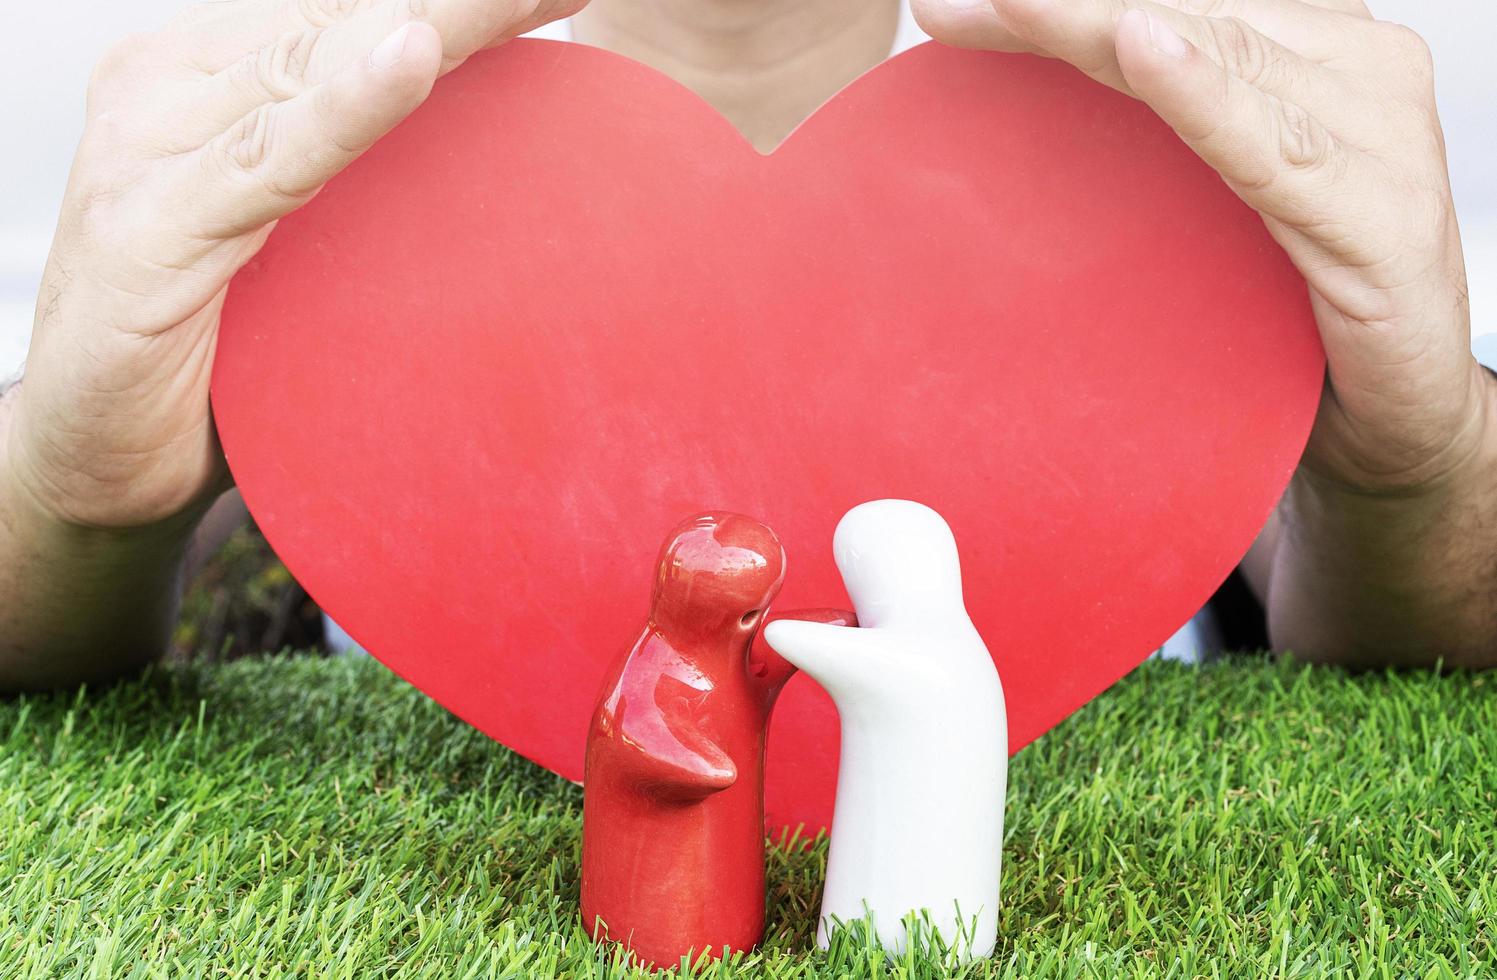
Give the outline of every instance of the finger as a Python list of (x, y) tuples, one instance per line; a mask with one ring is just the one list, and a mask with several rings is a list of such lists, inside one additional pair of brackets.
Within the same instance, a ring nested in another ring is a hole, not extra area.
[(308, 59), (308, 77), (314, 85), (331, 76), (359, 52), (365, 51), (389, 32), (410, 21), (419, 20), (432, 25), (441, 37), (444, 55), (443, 70), (451, 70), (479, 50), (490, 48), (576, 11), (578, 0), (392, 0), (362, 10), (318, 30), (318, 41)]
[(234, 63), (248, 54), (273, 44), (280, 37), (289, 33), (321, 29), (374, 7), (387, 5), (392, 0), (201, 0), (188, 8), (168, 25), (166, 33), (178, 39), (189, 61), (203, 71), (214, 72)]
[[(795, 671), (796, 667), (779, 655), (768, 643), (762, 628), (750, 648), (747, 663), (750, 676), (759, 678), (768, 689), (776, 690), (784, 684)], [(805, 621), (830, 624), (837, 626), (857, 626), (856, 614), (846, 610), (822, 608), (792, 610), (783, 614), (773, 613), (769, 616), (766, 624), (784, 619), (795, 621)]]
[[(479, 48), (496, 44), (532, 29), (533, 18), (516, 23), (510, 19), (532, 9), (517, 10), (514, 4), (477, 3), (473, 0), (394, 0), (368, 7), (331, 26), (298, 28), (288, 31), (203, 80), (187, 111), (198, 119), (197, 130), (207, 137), (220, 132), (261, 104), (288, 100), (331, 78), (389, 34), (415, 19), (435, 27), (443, 43), (442, 73), (453, 69)], [(567, 7), (563, 3), (545, 3), (535, 8), (543, 17)]]
[(1290, 224), (1311, 221), (1319, 202), (1350, 164), (1349, 149), (1339, 144), (1328, 129), (1303, 107), (1258, 89), (1227, 71), (1152, 14), (1140, 10), (1127, 13), (1120, 21), (1117, 44), (1119, 62), (1131, 88), (1252, 206), (1272, 218)]
[[(993, 0), (1004, 25), (1041, 53), (1064, 60), (1105, 84), (1133, 95), (1115, 57), (1119, 18), (1132, 9), (1142, 9), (1164, 22), (1235, 74), (1278, 94), (1303, 96), (1309, 71), (1344, 47), (1344, 29), (1355, 23), (1344, 15), (1291, 0), (1221, 0), (1210, 4), (1213, 8), (1238, 10), (1240, 17), (1207, 17), (1188, 13), (1181, 7), (1200, 7), (1206, 0), (1172, 0), (1156, 3), (1133, 0)], [(1236, 43), (1243, 35), (1236, 27), (1242, 20), (1254, 25), (1253, 35), (1269, 42), (1244, 49)]]
[(195, 224), (187, 232), (202, 241), (217, 241), (250, 232), (294, 210), (424, 101), (434, 83), (441, 60), (440, 38), (430, 26), (414, 22), (397, 30), (339, 74), (287, 101), (262, 106), (182, 162), (194, 171), (182, 210)]
[(1157, 7), (1203, 18), (1243, 20), (1252, 25), (1254, 29), (1306, 57), (1327, 56), (1344, 47), (1344, 32), (1351, 27), (1350, 21), (1370, 19), (1362, 0), (1147, 0), (1131, 6)]
[[(1261, 8), (1257, 0), (1164, 0), (1179, 9), (1204, 16), (1223, 17), (1231, 16), (1250, 18)], [(1310, 8), (1354, 15), (1364, 19), (1371, 17), (1363, 0), (1273, 0), (1273, 6), (1292, 13), (1292, 8)]]
[(188, 53), (201, 69), (216, 73), (293, 34), (312, 32), (327, 39), (322, 45), (328, 54), (315, 56), (314, 83), (324, 80), (347, 63), (350, 53), (365, 50), (379, 38), (409, 21), (426, 21), (438, 30), (449, 68), (480, 49), (494, 45), (576, 11), (580, 0), (232, 0), (198, 6), (224, 8), (220, 15), (207, 14), (181, 28)]
[(1363, 19), (1372, 19), (1372, 15), (1364, 0), (1301, 0), (1308, 5), (1351, 15)]

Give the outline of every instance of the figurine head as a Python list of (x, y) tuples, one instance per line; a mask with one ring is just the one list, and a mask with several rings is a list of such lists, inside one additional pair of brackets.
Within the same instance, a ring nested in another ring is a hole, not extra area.
[(836, 528), (833, 545), (835, 559), (862, 626), (884, 625), (897, 619), (942, 616), (953, 612), (965, 615), (959, 558), (954, 536), (944, 519), (934, 510), (917, 502), (889, 499), (863, 503), (846, 513)]
[(673, 530), (662, 547), (655, 582), (652, 616), (658, 628), (672, 637), (752, 637), (784, 579), (785, 554), (773, 530), (749, 517), (728, 513), (706, 513), (685, 520)]

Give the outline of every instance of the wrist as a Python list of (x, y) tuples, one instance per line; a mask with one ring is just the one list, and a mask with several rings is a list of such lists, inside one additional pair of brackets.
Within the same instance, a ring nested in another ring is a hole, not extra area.
[(13, 463), (14, 397), (0, 400), (0, 574), (0, 691), (43, 689), (117, 677), (148, 662), (164, 650), (177, 612), (177, 600), (195, 516), (185, 513), (153, 525), (117, 528), (94, 526), (71, 520), (56, 510)]
[(0, 394), (0, 515), (11, 538), (43, 543), (49, 548), (95, 552), (102, 557), (113, 552), (153, 552), (167, 555), (184, 549), (201, 517), (211, 505), (212, 497), (199, 501), (166, 518), (133, 526), (107, 526), (77, 519), (46, 487), (20, 445), (16, 422), (26, 386), (17, 383)]
[(1347, 398), (1327, 392), (1309, 444), (1289, 490), (1357, 511), (1437, 507), (1441, 501), (1469, 493), (1473, 485), (1490, 484), (1492, 468), (1497, 462), (1497, 378), (1467, 353), (1454, 376), (1447, 370), (1439, 387), (1446, 397), (1437, 400), (1427, 389), (1417, 393), (1425, 406), (1438, 402), (1422, 419), (1412, 411), (1361, 424), (1346, 406)]
[[(60, 396), (52, 379), (33, 372), (0, 397), (0, 491), (17, 501), (18, 510), (36, 523), (73, 538), (175, 542), (190, 537), (199, 521), (232, 483), (207, 414), (200, 422), (164, 430), (159, 436), (138, 417), (123, 417), (116, 398), (97, 405), (65, 388)], [(92, 428), (82, 429), (73, 421), (80, 416), (93, 419)]]
[(23, 566), (40, 572), (45, 566), (71, 570), (67, 573), (80, 594), (92, 593), (98, 585), (113, 593), (116, 586), (127, 587), (128, 580), (178, 578), (192, 539), (195, 522), (182, 518), (161, 524), (136, 528), (108, 528), (78, 524), (59, 516), (42, 503), (5, 467), (0, 476), (0, 530), (11, 540), (7, 550), (20, 559)]
[(1368, 488), (1332, 478), (1312, 467), (1302, 466), (1291, 482), (1279, 510), (1280, 530), (1273, 558), (1268, 601), (1270, 636), (1275, 646), (1314, 659), (1353, 664), (1430, 664), (1442, 658), (1450, 665), (1491, 666), (1496, 645), (1497, 569), (1490, 560), (1497, 546), (1497, 430), (1497, 380), (1482, 369), (1476, 408), (1461, 438), (1469, 440), (1432, 479), (1394, 489)]
[(1383, 484), (1348, 480), (1338, 473), (1307, 462), (1296, 470), (1280, 508), (1283, 548), (1299, 552), (1301, 559), (1323, 567), (1339, 566), (1369, 580), (1384, 577), (1416, 589), (1430, 582), (1450, 581), (1444, 567), (1452, 554), (1466, 551), (1477, 528), (1497, 526), (1497, 497), (1491, 490), (1497, 483), (1497, 379), (1472, 359), (1467, 400), (1460, 421), (1440, 443), (1420, 479)]

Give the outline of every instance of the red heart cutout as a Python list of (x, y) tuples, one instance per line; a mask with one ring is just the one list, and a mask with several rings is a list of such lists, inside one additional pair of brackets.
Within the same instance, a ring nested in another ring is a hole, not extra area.
[[(1248, 547), (1296, 466), (1319, 400), (1324, 360), (1302, 281), (1254, 215), (1144, 107), (1050, 61), (922, 45), (867, 73), (826, 105), (774, 154), (761, 157), (706, 103), (649, 67), (587, 46), (521, 40), (475, 59), (441, 83), (429, 103), (280, 228), (230, 291), (214, 379), (216, 422), (239, 486), (269, 540), (314, 597), (381, 660), (464, 719), (544, 766), (576, 780), (598, 678), (639, 632), (661, 537), (685, 515), (710, 508), (745, 512), (775, 527), (790, 556), (779, 608), (845, 604), (829, 546), (836, 521), (853, 504), (879, 497), (913, 497), (946, 515), (962, 548), (969, 608), (1001, 671), (1017, 750), (1137, 664), (1200, 606)], [(820, 690), (800, 678), (779, 705), (771, 741), (767, 812), (771, 826), (829, 823), (836, 766), (837, 716)]]

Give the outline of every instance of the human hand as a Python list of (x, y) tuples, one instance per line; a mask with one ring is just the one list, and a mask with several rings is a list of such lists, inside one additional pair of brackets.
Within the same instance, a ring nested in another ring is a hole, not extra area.
[(210, 417), (208, 387), (221, 309), (230, 278), (260, 249), (277, 220), (295, 209), (424, 101), (437, 77), (474, 53), (573, 12), (582, 0), (220, 0), (197, 4), (158, 33), (132, 38), (114, 47), (99, 64), (90, 83), (85, 127), (40, 293), (27, 375), (14, 404), (2, 472), (42, 513), (64, 523), (116, 530), (159, 525), (198, 511), (229, 483)]
[(1409, 29), (1373, 20), (1362, 0), (914, 0), (917, 17), (934, 37), (959, 46), (1039, 54), (1065, 60), (1104, 84), (1145, 102), (1256, 211), (1305, 277), (1328, 356), (1328, 382), (1301, 472), (1325, 486), (1356, 494), (1415, 494), (1460, 478), (1490, 437), (1491, 381), (1470, 356), (1466, 276), (1435, 101), (1431, 56), (1425, 43)]

